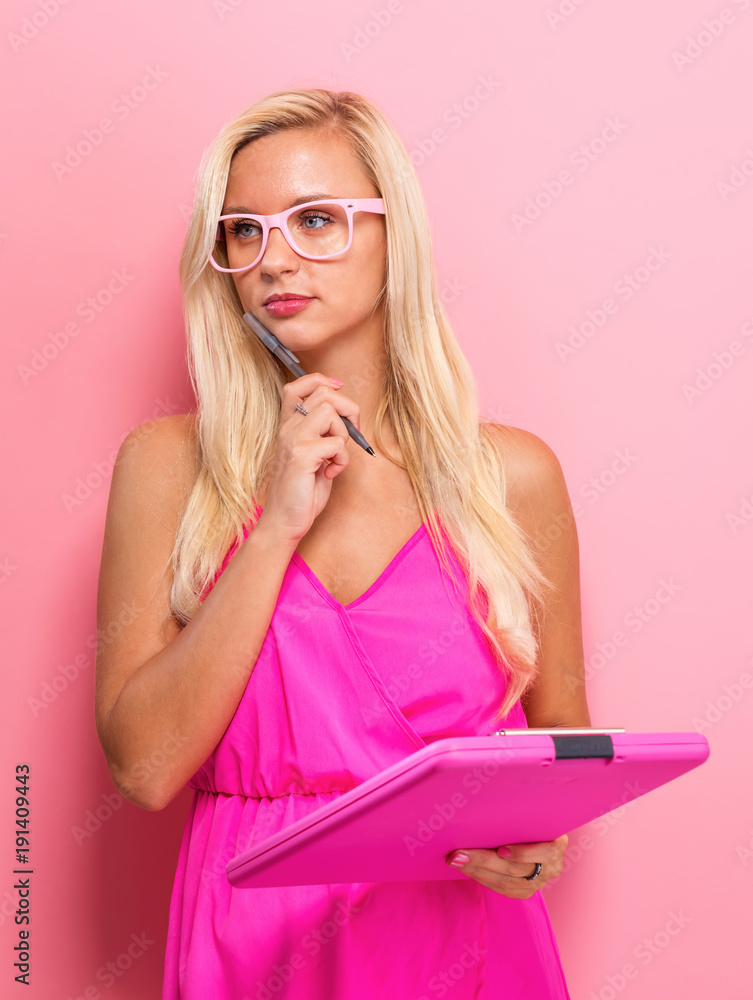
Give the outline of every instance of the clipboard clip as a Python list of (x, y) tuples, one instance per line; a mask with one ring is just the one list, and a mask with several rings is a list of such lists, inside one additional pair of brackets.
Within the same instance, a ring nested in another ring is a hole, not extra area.
[(593, 758), (614, 759), (614, 745), (611, 737), (612, 733), (624, 733), (625, 729), (595, 729), (587, 727), (580, 728), (522, 729), (500, 730), (490, 735), (502, 735), (528, 733), (535, 735), (551, 735), (555, 746), (555, 759), (584, 759)]

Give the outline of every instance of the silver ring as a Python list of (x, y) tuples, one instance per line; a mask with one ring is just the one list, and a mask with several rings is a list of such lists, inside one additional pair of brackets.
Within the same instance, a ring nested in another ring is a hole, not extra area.
[(535, 880), (539, 876), (542, 869), (542, 863), (537, 863), (534, 871), (531, 875), (523, 877), (527, 880)]
[(296, 407), (302, 414), (307, 415), (309, 411), (304, 408), (300, 403), (296, 403)]

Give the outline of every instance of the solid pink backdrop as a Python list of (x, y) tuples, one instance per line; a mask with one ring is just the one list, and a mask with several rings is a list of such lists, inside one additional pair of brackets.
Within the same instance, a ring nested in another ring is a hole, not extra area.
[[(115, 1000), (159, 997), (169, 895), (189, 793), (184, 791), (163, 813), (142, 812), (114, 791), (95, 731), (92, 702), (97, 578), (112, 459), (128, 431), (147, 419), (192, 408), (176, 269), (202, 152), (225, 122), (267, 92), (303, 85), (355, 90), (373, 99), (394, 122), (417, 167), (430, 212), (439, 282), (456, 334), (477, 375), (481, 413), (538, 434), (560, 458), (578, 518), (589, 701), (593, 724), (639, 731), (703, 731), (711, 743), (711, 759), (698, 770), (571, 835), (564, 874), (544, 889), (572, 995), (577, 999), (749, 997), (753, 986), (748, 958), (753, 876), (753, 815), (749, 793), (753, 668), (748, 628), (753, 508), (751, 446), (753, 132), (749, 116), (753, 15), (744, 0), (722, 7), (692, 0), (612, 6), (585, 2), (448, 4), (422, 0), (316, 5), (293, 0), (281, 12), (247, 0), (106, 4), (46, 0), (5, 4), (3, 207), (0, 246), (6, 284), (3, 383), (5, 537), (0, 557), (6, 648), (3, 697), (4, 863), (0, 907), (4, 995)], [(32, 989), (14, 984), (13, 774), (21, 761), (31, 765)]]

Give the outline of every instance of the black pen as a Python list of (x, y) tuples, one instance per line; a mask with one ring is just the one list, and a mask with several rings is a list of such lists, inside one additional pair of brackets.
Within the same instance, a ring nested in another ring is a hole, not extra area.
[[(298, 360), (258, 318), (250, 312), (246, 312), (242, 315), (245, 321), (259, 338), (280, 361), (297, 377), (307, 374), (299, 364)], [(341, 417), (351, 438), (369, 454), (376, 455), (373, 450), (361, 433), (346, 417)]]

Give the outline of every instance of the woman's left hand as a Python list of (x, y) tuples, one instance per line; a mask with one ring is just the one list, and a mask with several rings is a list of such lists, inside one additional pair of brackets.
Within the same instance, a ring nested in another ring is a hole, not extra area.
[[(493, 850), (481, 849), (455, 850), (447, 856), (446, 863), (450, 864), (457, 854), (466, 854), (470, 860), (458, 869), (484, 886), (511, 898), (526, 899), (530, 897), (551, 879), (556, 878), (563, 870), (563, 857), (568, 841), (568, 836), (564, 834), (555, 840), (547, 842), (513, 844)], [(537, 861), (542, 866), (537, 879), (530, 881), (525, 879), (535, 871)]]

